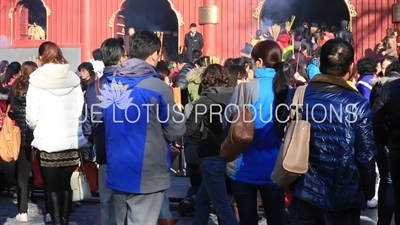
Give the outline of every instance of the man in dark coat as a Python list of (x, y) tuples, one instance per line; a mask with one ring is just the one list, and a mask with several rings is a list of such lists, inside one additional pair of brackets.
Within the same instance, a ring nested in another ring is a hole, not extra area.
[(130, 49), (129, 44), (130, 38), (134, 33), (135, 35), (135, 29), (132, 27), (131, 26), (128, 30), (128, 34), (124, 36), (124, 43), (125, 49), (127, 52), (129, 57), (130, 54), (129, 53)]
[(194, 69), (194, 68), (189, 61), (186, 55), (184, 54), (179, 54), (176, 60), (179, 71), (175, 82), (175, 86), (180, 88), (181, 90), (181, 103), (184, 107), (188, 102), (189, 104), (188, 91), (188, 85), (187, 76), (188, 72), (189, 72)]
[(336, 33), (335, 37), (343, 39), (348, 42), (353, 46), (354, 46), (354, 41), (352, 33), (348, 30), (348, 22), (345, 20), (344, 19), (341, 23), (341, 29)]
[[(303, 110), (299, 110), (303, 118), (307, 118), (311, 125), (310, 129), (309, 154), (308, 171), (297, 179), (294, 184), (294, 195), (291, 205), (291, 223), (296, 224), (332, 224), (349, 225), (360, 224), (360, 216), (361, 210), (366, 208), (366, 202), (375, 196), (375, 162), (377, 153), (372, 128), (372, 115), (369, 102), (353, 87), (347, 81), (351, 80), (354, 63), (354, 49), (348, 42), (341, 39), (331, 39), (321, 47), (320, 64), (321, 74), (314, 77), (307, 86), (304, 95)], [(287, 104), (292, 103), (296, 89), (290, 89)], [(284, 114), (281, 119), (287, 118), (288, 110)], [(332, 113), (335, 109), (338, 114)]]
[(127, 54), (125, 44), (121, 38), (109, 38), (102, 43), (100, 50), (102, 54), (105, 66), (102, 77), (98, 79), (98, 82), (92, 82), (88, 87), (84, 95), (85, 105), (82, 115), (83, 115), (83, 119), (82, 130), (85, 136), (94, 146), (96, 150), (96, 162), (98, 165), (98, 174), (100, 202), (101, 216), (101, 224), (116, 224), (116, 214), (114, 210), (113, 203), (112, 190), (106, 186), (107, 174), (107, 163), (105, 133), (106, 132), (104, 122), (103, 113), (102, 115), (103, 109), (99, 104), (98, 91), (115, 72), (119, 63), (127, 59)]
[(197, 27), (195, 23), (192, 23), (190, 26), (190, 32), (185, 35), (184, 43), (186, 48), (186, 54), (189, 60), (189, 62), (191, 62), (193, 57), (193, 51), (196, 50), (202, 50), (204, 44), (202, 34), (198, 32), (197, 31)]

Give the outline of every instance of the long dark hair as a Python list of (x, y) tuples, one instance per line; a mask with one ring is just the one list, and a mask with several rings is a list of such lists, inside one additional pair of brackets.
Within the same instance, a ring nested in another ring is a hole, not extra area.
[(288, 92), (290, 88), (295, 82), (295, 80), (293, 74), (291, 74), (291, 64), (287, 62), (283, 63), (280, 63), (276, 74), (274, 78), (273, 83), (274, 91), (275, 95), (280, 95), (278, 94), (284, 93), (281, 95), (287, 95)]
[(226, 70), (229, 76), (230, 76), (231, 84), (232, 87), (236, 86), (239, 79), (246, 79), (248, 78), (248, 74), (246, 70), (242, 66), (238, 65), (230, 65)]
[(266, 41), (261, 41), (256, 44), (252, 50), (251, 54), (252, 60), (257, 61), (261, 59), (263, 64), (262, 67), (270, 68), (274, 68), (274, 65), (282, 60), (282, 52), (280, 47), (276, 42), (269, 40), (264, 40)]
[(29, 78), (30, 74), (38, 68), (37, 64), (35, 62), (29, 61), (27, 61), (23, 63), (21, 67), (21, 75), (17, 77), (14, 83), (13, 84), (12, 90), (14, 95), (22, 97), (23, 95), (24, 97), (28, 89), (29, 83)]
[[(279, 67), (273, 81), (274, 95), (274, 106), (277, 107), (281, 104), (284, 104), (285, 102), (291, 86), (297, 85), (301, 85), (303, 84), (295, 80), (294, 75), (296, 72), (296, 61), (293, 59), (287, 62), (283, 63), (278, 63)], [(308, 81), (306, 70), (301, 66), (299, 66), (297, 72)], [(276, 108), (279, 116), (283, 111), (284, 107)]]
[(15, 61), (10, 64), (9, 65), (6, 70), (1, 79), (1, 83), (2, 85), (7, 84), (11, 81), (11, 79), (19, 73), (21, 69), (21, 65), (20, 63)]

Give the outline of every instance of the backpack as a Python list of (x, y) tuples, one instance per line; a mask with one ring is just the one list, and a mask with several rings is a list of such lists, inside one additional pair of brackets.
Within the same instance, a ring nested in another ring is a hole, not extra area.
[(2, 128), (0, 132), (0, 157), (2, 161), (9, 162), (16, 161), (18, 158), (20, 149), (21, 139), (21, 132), (19, 127), (15, 126), (14, 125), (11, 119), (8, 115), (11, 105), (8, 105), (6, 112), (3, 115), (3, 124)]

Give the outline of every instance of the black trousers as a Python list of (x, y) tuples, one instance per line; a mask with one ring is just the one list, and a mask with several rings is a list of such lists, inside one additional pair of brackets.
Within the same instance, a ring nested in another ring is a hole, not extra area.
[(361, 210), (357, 209), (348, 209), (336, 211), (329, 211), (321, 209), (314, 205), (300, 199), (294, 196), (290, 208), (290, 216), (292, 225), (360, 225), (360, 218)]
[(186, 197), (187, 198), (189, 198), (196, 194), (199, 187), (202, 181), (202, 176), (200, 172), (199, 171), (199, 165), (197, 164), (187, 164), (186, 168), (189, 176), (191, 186), (190, 187), (188, 190)]
[(267, 185), (258, 185), (232, 180), (231, 182), (233, 191), (233, 195), (235, 199), (238, 209), (240, 221), (240, 225), (258, 225), (259, 220), (257, 202), (257, 193), (260, 193), (267, 222), (268, 225), (284, 225), (286, 220), (285, 213), (285, 189), (275, 184)]
[(395, 203), (395, 224), (400, 224), (400, 162), (400, 153), (398, 148), (395, 152), (391, 149), (389, 149), (389, 159), (390, 171), (393, 187)]
[(44, 183), (45, 188), (48, 194), (52, 192), (70, 191), (71, 189), (70, 182), (73, 171), (78, 167), (74, 166), (69, 166), (67, 167), (42, 167), (41, 169), (43, 174), (42, 175)]
[(18, 209), (19, 213), (27, 213), (28, 207), (29, 182), (29, 174), (31, 170), (31, 168), (30, 164), (32, 151), (30, 147), (22, 147), (19, 153), (19, 157), (16, 163), (17, 185), (17, 193)]
[(394, 193), (392, 179), (390, 171), (389, 155), (389, 151), (386, 146), (378, 145), (377, 147), (378, 151), (377, 164), (379, 171), (380, 183), (379, 181), (378, 200), (378, 220), (377, 225), (390, 225), (394, 213), (395, 207)]

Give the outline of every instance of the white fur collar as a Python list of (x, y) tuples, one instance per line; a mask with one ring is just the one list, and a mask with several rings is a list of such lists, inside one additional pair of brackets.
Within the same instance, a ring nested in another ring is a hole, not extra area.
[(29, 80), (30, 84), (38, 88), (48, 90), (57, 89), (72, 88), (77, 87), (80, 83), (80, 79), (75, 73), (70, 70), (70, 65), (66, 64), (46, 64), (40, 67), (31, 74)]
[(371, 80), (371, 84), (374, 85), (378, 84), (379, 85), (383, 85), (388, 82), (390, 82), (394, 80), (399, 79), (399, 77), (390, 77), (384, 76), (386, 77), (382, 77), (374, 78)]

